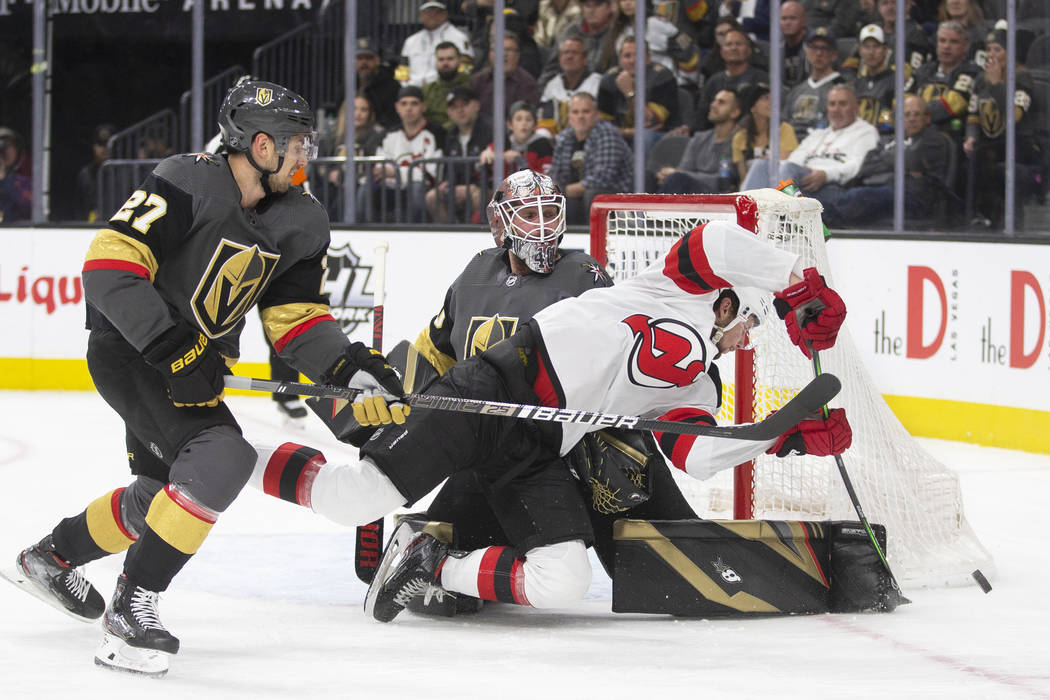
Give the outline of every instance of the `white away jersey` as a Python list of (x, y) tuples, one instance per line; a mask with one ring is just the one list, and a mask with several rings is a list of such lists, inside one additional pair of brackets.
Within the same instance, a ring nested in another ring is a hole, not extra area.
[[(717, 221), (699, 226), (675, 244), (664, 260), (616, 287), (591, 290), (574, 299), (563, 300), (535, 314), (546, 352), (545, 368), (550, 381), (548, 395), (537, 391), (548, 405), (653, 418), (713, 424), (718, 402), (718, 389), (707, 371), (718, 351), (709, 338), (714, 324), (713, 305), (721, 288), (745, 285), (773, 292), (787, 287), (792, 273), (802, 276), (798, 256), (775, 248), (736, 224)], [(773, 443), (657, 434), (662, 449), (675, 465), (700, 479), (759, 454)], [(563, 424), (562, 454), (566, 454), (585, 432), (598, 428), (568, 423)]]

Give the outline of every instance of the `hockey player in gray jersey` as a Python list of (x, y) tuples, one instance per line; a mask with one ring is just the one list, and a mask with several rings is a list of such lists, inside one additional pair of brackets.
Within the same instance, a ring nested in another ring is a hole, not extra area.
[[(766, 293), (776, 290), (790, 336), (806, 352), (832, 347), (845, 313), (844, 304), (812, 269), (802, 270), (795, 255), (778, 250), (733, 223), (713, 222), (698, 227), (677, 242), (665, 260), (617, 287), (593, 289), (540, 310), (510, 338), (452, 367), (427, 390), (429, 394), (599, 411), (613, 411), (686, 422), (712, 423), (720, 394), (717, 374), (708, 368), (715, 356), (744, 346), (756, 314), (744, 313), (731, 287), (751, 287)], [(509, 483), (535, 531), (515, 548), (491, 546), (454, 556), (427, 532), (402, 545), (397, 566), (381, 564), (366, 599), (366, 612), (378, 620), (391, 620), (411, 599), (438, 588), (479, 597), (537, 607), (565, 607), (584, 595), (591, 577), (585, 546), (592, 534), (575, 482), (557, 470), (537, 467), (560, 462), (594, 426), (523, 421), (489, 416), (419, 410), (401, 426), (380, 429), (361, 449), (361, 460), (354, 464), (328, 465), (318, 455), (308, 479), (286, 479), (259, 460), (253, 479), (307, 484), (297, 501), (337, 522), (356, 526), (421, 498), (449, 475), (473, 469), (497, 506)], [(767, 451), (836, 455), (850, 445), (850, 430), (843, 411), (835, 409), (827, 420), (804, 420), (776, 440), (753, 442), (723, 438), (660, 434), (655, 437), (674, 465), (700, 479)], [(534, 195), (490, 204), (503, 225), (532, 247), (525, 259), (558, 240), (564, 206), (557, 195)], [(815, 318), (801, 328), (793, 311), (806, 307)]]
[[(223, 378), (239, 355), (238, 342), (246, 314), (258, 303), (268, 338), (284, 359), (311, 378), (363, 389), (362, 399), (353, 409), (363, 423), (402, 423), (408, 411), (397, 402), (403, 393), (399, 379), (382, 356), (345, 338), (321, 291), (330, 230), (324, 208), (291, 182), (292, 174), (314, 155), (314, 116), (305, 99), (281, 86), (263, 81), (240, 82), (226, 96), (218, 118), (226, 155), (187, 154), (163, 160), (93, 239), (82, 270), (88, 313), (88, 368), (100, 394), (125, 422), (127, 451), (134, 482), (93, 500), (82, 513), (63, 519), (43, 540), (21, 552), (9, 579), (84, 622), (104, 615), (105, 638), (94, 660), (101, 665), (153, 675), (164, 674), (180, 643), (160, 622), (157, 599), (200, 546), (220, 513), (226, 510), (250, 476), (256, 455), (223, 399)], [(109, 607), (77, 568), (86, 562), (127, 550), (124, 565)]]

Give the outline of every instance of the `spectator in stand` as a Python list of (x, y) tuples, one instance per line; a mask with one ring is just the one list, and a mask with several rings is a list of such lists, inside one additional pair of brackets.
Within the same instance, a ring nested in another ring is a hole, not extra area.
[(533, 31), (533, 37), (539, 46), (551, 49), (558, 48), (556, 42), (566, 28), (581, 18), (581, 9), (579, 0), (540, 0), (538, 15), (538, 20)]
[[(537, 131), (537, 117), (535, 109), (523, 100), (511, 105), (506, 125), (507, 133), (504, 155), (504, 178), (522, 169), (529, 169), (546, 175), (550, 172), (553, 154), (553, 144), (546, 132)], [(481, 153), (479, 159), (482, 164), (491, 166), (495, 159), (492, 143)]]
[(785, 98), (783, 109), (785, 116), (794, 129), (797, 137), (800, 141), (813, 130), (825, 128), (827, 124), (827, 96), (832, 86), (844, 82), (844, 78), (834, 68), (834, 63), (837, 56), (837, 46), (835, 38), (827, 27), (818, 27), (811, 31), (805, 47), (806, 60), (809, 65), (810, 73), (804, 81), (792, 88)]
[(725, 69), (713, 75), (706, 83), (697, 104), (697, 108), (693, 131), (704, 130), (712, 128), (707, 118), (710, 105), (716, 94), (722, 90), (732, 90), (738, 94), (749, 86), (759, 83), (768, 83), (768, 72), (757, 69), (751, 65), (752, 45), (747, 35), (739, 29), (730, 29), (726, 34), (720, 50)]
[(807, 19), (805, 9), (799, 0), (786, 0), (781, 6), (780, 28), (784, 42), (783, 73), (783, 87), (789, 90), (805, 80), (809, 71), (805, 51), (807, 32)]
[[(912, 95), (905, 98), (904, 107), (905, 153), (905, 181), (904, 204), (905, 216), (912, 219), (925, 217), (937, 211), (947, 192), (944, 178), (950, 157), (949, 144), (935, 127), (931, 127), (928, 106), (921, 98)], [(858, 173), (850, 187), (835, 194), (829, 193), (820, 199), (824, 207), (823, 220), (828, 227), (839, 228), (871, 224), (893, 215), (894, 198), (895, 143), (891, 140), (867, 152)]]
[(705, 83), (715, 74), (726, 68), (721, 56), (721, 48), (727, 35), (730, 30), (741, 30), (740, 24), (733, 15), (723, 15), (718, 18), (714, 30), (714, 37), (715, 45), (705, 52), (701, 60), (700, 72)]
[(665, 194), (720, 193), (733, 191), (738, 180), (731, 167), (733, 137), (741, 114), (740, 102), (737, 94), (729, 90), (724, 90), (717, 93), (709, 109), (708, 119), (713, 125), (712, 129), (695, 133), (689, 141), (676, 168), (666, 167), (655, 173), (656, 182), (660, 185), (659, 192)]
[[(354, 158), (375, 156), (387, 132), (376, 123), (374, 107), (369, 99), (363, 95), (357, 95), (354, 100)], [(322, 179), (326, 182), (324, 196), (320, 199), (326, 206), (330, 220), (343, 221), (343, 203), (341, 191), (345, 175), (345, 167), (331, 167), (322, 171), (323, 166), (318, 166)], [(346, 106), (345, 101), (339, 111), (336, 124), (334, 157), (346, 157), (345, 137), (346, 129)], [(367, 171), (368, 165), (363, 164), (354, 167), (357, 173), (357, 187), (364, 187), (368, 185)], [(362, 218), (364, 211), (358, 211), (357, 216)]]
[(32, 185), (30, 177), (19, 172), (25, 157), (24, 143), (21, 136), (10, 128), (0, 127), (0, 224), (10, 224), (27, 221), (32, 217)]
[(442, 42), (435, 47), (435, 61), (438, 75), (437, 79), (423, 86), (425, 109), (425, 116), (428, 121), (439, 124), (446, 129), (451, 128), (452, 123), (447, 114), (448, 100), (448, 94), (455, 87), (469, 85), (470, 77), (465, 71), (461, 70), (462, 64), (461, 55), (454, 42)]
[(969, 105), (966, 138), (963, 144), (964, 151), (976, 161), (975, 203), (976, 216), (971, 225), (977, 228), (1002, 228), (1005, 211), (1005, 136), (1007, 115), (1011, 104), (1015, 121), (1016, 155), (1015, 201), (1018, 205), (1015, 214), (1023, 214), (1023, 208), (1019, 206), (1027, 195), (1033, 193), (1037, 168), (1043, 157), (1029, 112), (1032, 106), (1033, 84), (1031, 76), (1022, 64), (1017, 66), (1014, 97), (1008, 100), (1006, 93), (1006, 30), (997, 30), (988, 34), (986, 41), (987, 54), (983, 72), (977, 77)]
[[(742, 118), (732, 140), (732, 161), (740, 182), (744, 180), (751, 165), (757, 159), (768, 159), (771, 110), (770, 86), (760, 82), (746, 90), (739, 97), (742, 107), (748, 111)], [(780, 158), (785, 161), (798, 145), (794, 130), (788, 122), (780, 121)]]
[(76, 177), (77, 205), (76, 218), (90, 222), (95, 222), (98, 218), (97, 203), (98, 199), (97, 182), (97, 177), (100, 166), (109, 157), (108, 142), (116, 130), (112, 124), (100, 124), (94, 129), (92, 141), (92, 161), (81, 168)]
[(811, 30), (819, 28), (826, 28), (835, 36), (855, 36), (864, 24), (862, 9), (859, 0), (802, 0), (807, 16), (807, 23)]
[[(539, 104), (540, 91), (535, 78), (519, 66), (520, 42), (516, 34), (507, 33), (504, 38), (504, 61), (505, 83), (504, 91), (505, 105), (523, 100), (534, 106)], [(492, 114), (492, 101), (494, 82), (492, 68), (484, 68), (471, 78), (470, 86), (480, 97), (481, 109), (487, 114)], [(489, 50), (489, 64), (493, 61), (494, 49)]]
[(424, 0), (420, 6), (419, 18), (424, 28), (405, 39), (401, 52), (402, 59), (407, 61), (408, 74), (396, 76), (401, 82), (421, 87), (438, 79), (435, 52), (437, 45), (446, 41), (452, 42), (459, 50), (464, 59), (464, 63), (469, 63), (474, 56), (470, 39), (465, 32), (448, 22), (447, 5), (441, 0)]
[(558, 53), (558, 63), (561, 71), (552, 77), (544, 86), (539, 105), (539, 128), (544, 129), (553, 137), (568, 125), (568, 105), (570, 96), (578, 91), (586, 92), (597, 98), (598, 90), (603, 76), (590, 70), (587, 61), (583, 38), (579, 35), (570, 35), (560, 41)]
[[(833, 86), (827, 97), (829, 128), (813, 130), (785, 160), (780, 161), (779, 172), (780, 179), (794, 179), (804, 194), (822, 201), (841, 192), (843, 187), (856, 176), (867, 152), (878, 146), (876, 127), (857, 117), (857, 99), (852, 87), (846, 84)], [(741, 189), (745, 190), (768, 187), (770, 183), (768, 160), (756, 160), (749, 170)]]
[[(505, 35), (514, 34), (519, 40), (518, 65), (538, 82), (544, 67), (544, 58), (539, 47), (530, 33), (530, 27), (522, 16), (513, 9), (508, 7), (504, 12), (505, 24)], [(490, 49), (493, 45), (492, 41), (495, 30), (491, 16), (473, 32), (473, 40), (475, 55), (479, 57), (484, 56), (488, 57), (483, 64), (474, 66), (475, 73), (484, 68), (490, 68), (492, 64), (492, 53)]]
[[(633, 34), (622, 37), (619, 49), (619, 66), (610, 70), (603, 76), (599, 87), (597, 99), (600, 117), (615, 125), (628, 144), (633, 142), (635, 127), (634, 116), (637, 85), (635, 68), (636, 43)], [(646, 59), (645, 113), (644, 136), (646, 153), (670, 129), (680, 125), (677, 85), (673, 74), (661, 65), (653, 63), (647, 52)]]
[(978, 0), (940, 0), (937, 13), (937, 19), (938, 23), (953, 20), (959, 22), (966, 30), (969, 42), (967, 58), (975, 62), (979, 67), (983, 67), (985, 59), (985, 40), (989, 27), (985, 19), (984, 12)]
[[(492, 140), (492, 126), (486, 114), (481, 116), (481, 106), (477, 93), (469, 87), (460, 86), (452, 89), (448, 95), (448, 114), (453, 124), (444, 141), (444, 156), (449, 157), (478, 157)], [(476, 223), (480, 221), (480, 198), (481, 190), (480, 173), (477, 163), (450, 163), (444, 168), (443, 176), (434, 188), (426, 192), (426, 206), (433, 222), (448, 223), (450, 200), (456, 214), (463, 212), (466, 218)]]
[(423, 96), (421, 88), (411, 85), (402, 87), (395, 106), (401, 121), (401, 128), (388, 132), (377, 150), (376, 155), (394, 162), (378, 164), (373, 168), (374, 188), (363, 187), (358, 191), (358, 210), (366, 213), (368, 204), (380, 207), (382, 220), (388, 220), (391, 203), (399, 196), (403, 196), (406, 204), (406, 223), (421, 223), (426, 221), (425, 195), (436, 179), (436, 164), (412, 165), (416, 161), (440, 158), (443, 153), (441, 147), (445, 140), (445, 133), (440, 125), (429, 123), (423, 115)]
[[(678, 86), (689, 90), (695, 100), (701, 79), (699, 71), (700, 50), (693, 36), (675, 24), (679, 5), (678, 0), (658, 0), (654, 4), (646, 0), (646, 5), (653, 5), (646, 12), (646, 22), (645, 39), (653, 63), (660, 64), (672, 73)], [(630, 23), (626, 33), (633, 34), (633, 18), (635, 14), (636, 0), (619, 0), (621, 16), (629, 18)]]
[(616, 64), (615, 36), (613, 32), (613, 22), (616, 16), (616, 9), (611, 0), (581, 0), (581, 16), (579, 20), (570, 24), (559, 38), (559, 42), (568, 35), (579, 35), (583, 37), (590, 71), (601, 74)]
[(860, 31), (858, 49), (860, 57), (859, 69), (852, 73), (845, 73), (848, 79), (852, 75), (853, 86), (858, 98), (859, 117), (878, 127), (881, 135), (892, 133), (894, 126), (893, 108), (895, 96), (895, 71), (889, 62), (890, 48), (886, 45), (883, 31), (877, 24), (869, 24)]
[[(356, 62), (357, 84), (357, 91), (368, 99), (375, 109), (377, 122), (385, 129), (396, 129), (399, 121), (395, 106), (401, 86), (395, 78), (391, 68), (382, 62), (379, 48), (376, 40), (369, 37), (362, 37), (357, 40)], [(345, 109), (345, 100), (341, 109)]]
[(630, 149), (614, 126), (599, 118), (596, 99), (588, 93), (578, 92), (570, 98), (569, 113), (570, 128), (564, 129), (556, 139), (550, 177), (561, 187), (566, 198), (566, 219), (569, 224), (586, 224), (591, 202), (596, 194), (628, 192), (633, 188), (633, 157)]
[(933, 124), (942, 131), (949, 134), (961, 145), (963, 138), (963, 121), (966, 117), (975, 80), (980, 69), (972, 62), (966, 59), (968, 51), (968, 36), (965, 28), (958, 21), (951, 20), (940, 24), (937, 31), (937, 58), (924, 64), (914, 72), (904, 89), (907, 93), (920, 95), (928, 103)]
[[(931, 58), (933, 49), (929, 36), (915, 20), (910, 18), (906, 20), (905, 37), (905, 46), (906, 60), (903, 62), (905, 71), (905, 80), (909, 79), (916, 70)], [(885, 43), (890, 50), (890, 64), (899, 66), (903, 63), (892, 55), (895, 50), (896, 0), (876, 0), (877, 13), (879, 18), (878, 24), (883, 30)]]

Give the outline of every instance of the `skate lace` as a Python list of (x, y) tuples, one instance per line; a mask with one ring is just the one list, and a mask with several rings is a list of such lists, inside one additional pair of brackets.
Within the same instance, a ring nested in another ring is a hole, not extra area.
[(91, 584), (78, 569), (70, 568), (65, 576), (64, 583), (67, 588), (73, 596), (83, 603), (86, 600), (89, 589), (90, 591)]
[(446, 592), (441, 586), (430, 584), (427, 589), (424, 595), (424, 605), (428, 607), (432, 599), (436, 599), (439, 603), (443, 602)]
[(424, 593), (429, 593), (428, 589), (432, 584), (424, 578), (413, 578), (405, 583), (398, 592), (394, 595), (394, 602), (403, 607), (413, 598)]
[(159, 618), (157, 607), (160, 595), (156, 592), (147, 590), (137, 586), (131, 597), (130, 606), (131, 613), (138, 624), (145, 629), (151, 629), (166, 630)]

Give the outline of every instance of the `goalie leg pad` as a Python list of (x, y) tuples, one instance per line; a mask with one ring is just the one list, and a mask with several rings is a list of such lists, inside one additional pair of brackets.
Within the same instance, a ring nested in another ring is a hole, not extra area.
[[(892, 612), (902, 601), (900, 594), (893, 586), (889, 573), (873, 547), (868, 534), (860, 522), (850, 521), (833, 521), (828, 524), (831, 586), (830, 605), (832, 612)], [(886, 554), (886, 531), (884, 525), (870, 524), (882, 551)]]

